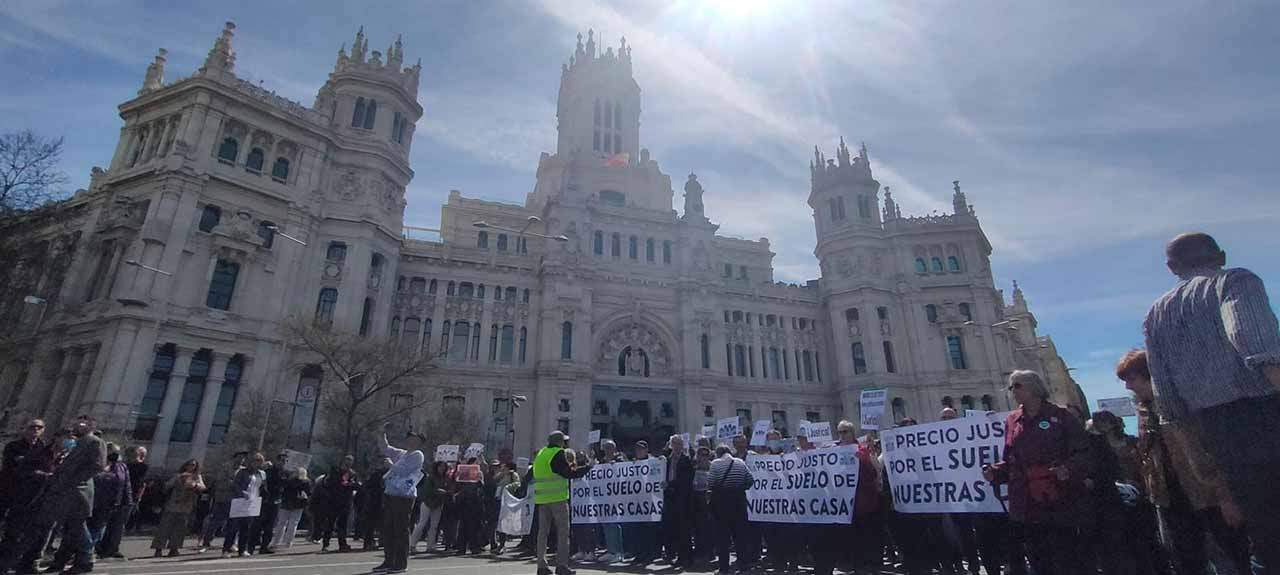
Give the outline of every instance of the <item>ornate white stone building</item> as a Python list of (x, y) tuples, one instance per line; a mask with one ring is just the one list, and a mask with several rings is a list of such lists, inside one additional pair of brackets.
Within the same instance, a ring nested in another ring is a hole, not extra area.
[[(529, 451), (557, 426), (582, 439), (593, 427), (624, 441), (686, 431), (734, 414), (794, 431), (798, 422), (856, 418), (860, 389), (888, 388), (893, 416), (932, 420), (943, 406), (1006, 409), (1003, 376), (1019, 366), (1047, 371), (1058, 402), (1084, 404), (1049, 339), (1036, 337), (1035, 320), (1018, 289), (1010, 306), (993, 284), (989, 243), (957, 182), (952, 215), (905, 218), (886, 187), (883, 200), (864, 145), (855, 156), (842, 142), (830, 160), (815, 149), (810, 196), (822, 277), (801, 286), (774, 282), (770, 242), (721, 237), (702, 205), (703, 187), (692, 174), (683, 184), (683, 213), (673, 210), (673, 184), (640, 139), (641, 90), (632, 73), (631, 47), (600, 49), (590, 32), (561, 70), (556, 149), (539, 157), (534, 188), (521, 206), (449, 194), (436, 240), (419, 240), (403, 225), (404, 189), (413, 175), (407, 156), (423, 109), (417, 100), (420, 66), (405, 67), (399, 39), (384, 53), (370, 50), (361, 31), (308, 108), (235, 77), (230, 22), (199, 70), (189, 77), (166, 83), (163, 50), (148, 68), (139, 96), (119, 106), (124, 125), (108, 170), (94, 169), (89, 187), (62, 205), (65, 223), (41, 227), (33, 241), (63, 264), (33, 270), (32, 290), (44, 303), (5, 302), (7, 313), (33, 334), (0, 368), (0, 390), (9, 427), (25, 414), (43, 414), (56, 422), (84, 409), (150, 447), (158, 463), (200, 456), (225, 435), (243, 390), (257, 387), (288, 403), (295, 448), (309, 448), (317, 389), (333, 381), (285, 339), (281, 327), (289, 315), (302, 315), (373, 336), (389, 334), (408, 348), (437, 355), (440, 369), (384, 398), (389, 405), (429, 400), (415, 417), (428, 418), (443, 405), (461, 405), (480, 416), (492, 447), (513, 439), (517, 451)], [(508, 402), (515, 394), (531, 400), (518, 410)]]

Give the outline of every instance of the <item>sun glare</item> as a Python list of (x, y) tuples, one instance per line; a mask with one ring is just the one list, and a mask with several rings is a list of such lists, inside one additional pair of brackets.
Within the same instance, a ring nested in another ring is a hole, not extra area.
[(742, 20), (759, 18), (766, 16), (783, 3), (778, 0), (706, 0), (706, 5), (716, 16), (728, 20)]

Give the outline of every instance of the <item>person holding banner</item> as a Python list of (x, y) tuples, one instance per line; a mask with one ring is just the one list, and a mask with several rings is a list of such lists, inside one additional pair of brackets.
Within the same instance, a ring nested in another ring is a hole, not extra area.
[(382, 503), (382, 535), (384, 551), (384, 562), (373, 569), (374, 573), (401, 573), (406, 571), (410, 547), (409, 534), (409, 524), (417, 494), (416, 486), (423, 477), (422, 470), (426, 455), (418, 448), (420, 441), (418, 436), (410, 434), (406, 439), (407, 444), (404, 450), (390, 445), (384, 432), (381, 437), (380, 445), (384, 456), (393, 462), (382, 477), (383, 492)]
[(553, 525), (557, 532), (557, 562), (556, 575), (572, 575), (576, 572), (569, 567), (570, 545), (570, 509), (569, 504), (570, 480), (582, 477), (590, 471), (591, 465), (580, 467), (569, 464), (564, 451), (569, 441), (564, 433), (557, 430), (548, 436), (548, 445), (540, 450), (535, 457), (532, 468), (534, 496), (539, 525), (537, 533), (536, 554), (539, 575), (548, 575), (552, 573), (545, 559), (548, 534)]
[(667, 461), (667, 474), (664, 489), (664, 501), (662, 527), (667, 558), (672, 560), (674, 568), (689, 568), (692, 564), (692, 543), (689, 530), (693, 522), (693, 486), (694, 466), (685, 448), (684, 439), (679, 435), (672, 435), (669, 440), (671, 454)]
[(759, 535), (749, 526), (746, 492), (752, 485), (753, 479), (745, 461), (733, 455), (731, 447), (722, 443), (716, 450), (717, 458), (711, 464), (708, 478), (712, 511), (717, 523), (717, 565), (719, 575), (729, 575), (730, 571), (729, 553), (731, 541), (738, 557), (737, 568), (739, 572), (750, 572), (758, 555)]
[[(619, 523), (606, 523), (601, 525), (604, 535), (605, 544), (607, 553), (598, 560), (605, 565), (622, 561), (624, 556), (623, 539), (623, 525)], [(604, 439), (600, 444), (602, 451), (598, 463), (605, 464), (622, 462), (626, 460), (618, 450), (615, 442), (611, 439)]]
[[(658, 524), (643, 522), (626, 524), (624, 532), (635, 556), (631, 564), (634, 567), (644, 567), (653, 562), (657, 557), (659, 543), (658, 538)], [(639, 440), (634, 445), (635, 455), (632, 461), (642, 462), (650, 460), (649, 446), (646, 440)]]
[[(234, 488), (230, 511), (230, 518), (224, 530), (224, 539), (222, 549), (222, 558), (230, 557), (234, 548), (238, 556), (243, 557), (252, 552), (252, 543), (256, 540), (257, 532), (255, 528), (257, 516), (261, 513), (262, 486), (265, 481), (265, 474), (261, 469), (265, 464), (265, 456), (261, 453), (254, 453), (245, 466), (237, 471), (233, 482)], [(257, 501), (257, 508), (252, 504)]]
[(1033, 570), (1038, 575), (1075, 574), (1083, 572), (1086, 553), (1077, 531), (1087, 523), (1091, 508), (1084, 479), (1089, 476), (1090, 442), (1081, 422), (1066, 409), (1048, 401), (1049, 393), (1041, 376), (1034, 371), (1018, 370), (1009, 375), (1008, 389), (1019, 405), (1006, 419), (1004, 460), (983, 468), (983, 476), (990, 483), (1007, 485), (1009, 515), (1020, 535)]

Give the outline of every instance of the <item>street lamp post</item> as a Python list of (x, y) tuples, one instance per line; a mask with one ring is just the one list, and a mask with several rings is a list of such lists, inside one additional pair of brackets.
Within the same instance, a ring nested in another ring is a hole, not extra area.
[(299, 239), (285, 233), (276, 225), (272, 224), (265, 227), (275, 233), (304, 247), (307, 246), (307, 243)]
[[(534, 224), (542, 221), (538, 216), (530, 215), (522, 229), (518, 230), (491, 224), (483, 220), (472, 222), (474, 227), (482, 229), (492, 229), (500, 231), (504, 231), (517, 234), (517, 241), (525, 235), (536, 237), (562, 242), (566, 242), (570, 239), (563, 234), (558, 236), (552, 236), (535, 232), (529, 232), (526, 230)], [(519, 244), (517, 244), (517, 250), (519, 250)]]
[(24, 296), (24, 303), (32, 305), (40, 305), (41, 309), (40, 314), (33, 330), (33, 334), (38, 333), (48, 309), (48, 301), (44, 298), (32, 295)]
[(132, 259), (125, 261), (125, 264), (133, 266), (166, 276), (171, 276), (174, 275), (170, 272), (144, 264), (143, 264), (136, 260)]

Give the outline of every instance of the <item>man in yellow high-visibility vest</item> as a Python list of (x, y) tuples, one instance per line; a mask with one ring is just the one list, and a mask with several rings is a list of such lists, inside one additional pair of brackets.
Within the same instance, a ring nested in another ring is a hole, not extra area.
[(537, 452), (533, 465), (533, 492), (539, 523), (536, 544), (536, 556), (539, 575), (548, 575), (552, 573), (545, 559), (548, 531), (554, 526), (557, 532), (558, 546), (556, 552), (557, 562), (556, 575), (572, 575), (576, 572), (569, 567), (570, 547), (570, 510), (569, 506), (570, 492), (570, 480), (582, 477), (590, 470), (591, 465), (579, 466), (570, 464), (565, 452), (568, 441), (567, 436), (559, 430), (549, 434), (548, 445)]

